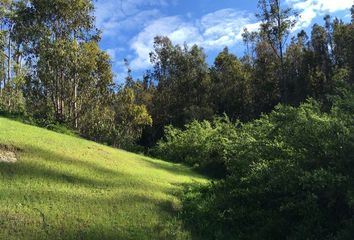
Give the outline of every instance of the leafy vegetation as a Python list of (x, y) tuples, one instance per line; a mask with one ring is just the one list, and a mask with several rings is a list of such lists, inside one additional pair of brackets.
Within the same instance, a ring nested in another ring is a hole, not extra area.
[(297, 35), (290, 35), (298, 17), (291, 9), (283, 8), (281, 1), (271, 0), (260, 0), (258, 17), (261, 23), (259, 31), (250, 33), (246, 28), (242, 35), (245, 47), (245, 56), (238, 57), (229, 51), (227, 47), (216, 57), (213, 65), (209, 66), (206, 61), (207, 57), (201, 46), (175, 45), (167, 37), (157, 36), (154, 41), (154, 49), (151, 54), (152, 69), (147, 70), (143, 79), (134, 79), (128, 61), (126, 61), (127, 71), (126, 82), (121, 85), (114, 83), (110, 56), (99, 48), (101, 36), (100, 31), (95, 26), (94, 5), (91, 0), (50, 1), (40, 0), (0, 0), (0, 11), (1, 26), (0, 39), (0, 80), (0, 111), (15, 114), (23, 114), (33, 119), (42, 126), (63, 124), (89, 139), (127, 149), (135, 149), (137, 144), (147, 150), (164, 137), (164, 130), (166, 126), (181, 128), (195, 120), (211, 120), (226, 114), (232, 121), (239, 120), (245, 122), (256, 119), (263, 113), (270, 113), (278, 103), (297, 106), (311, 97), (319, 101), (329, 108), (326, 95), (333, 94), (335, 85), (342, 80), (352, 84), (353, 72), (353, 23), (345, 23), (340, 20), (325, 16), (324, 26), (315, 23), (310, 34), (300, 30)]
[[(129, 90), (115, 91), (116, 87), (114, 83), (110, 56), (99, 48), (100, 34), (94, 25), (94, 6), (91, 0), (54, 1), (38, 0), (23, 1), (1, 0), (0, 5), (1, 32), (0, 43), (1, 54), (0, 63), (2, 67), (0, 71), (0, 111), (8, 113), (22, 114), (30, 117), (42, 126), (52, 126), (65, 125), (89, 139), (110, 144), (110, 145), (129, 148), (139, 137), (143, 127), (151, 125), (151, 118), (144, 105), (136, 103)], [(122, 109), (126, 110), (126, 119), (121, 119)], [(134, 121), (133, 125), (128, 121)]]
[(180, 207), (180, 202), (177, 196), (183, 185), (194, 181), (206, 183), (205, 179), (193, 173), (185, 167), (180, 165), (164, 162), (118, 150), (74, 137), (63, 135), (46, 130), (13, 121), (0, 118), (0, 156), (3, 148), (16, 152), (17, 162), (12, 164), (0, 162), (0, 239), (37, 239), (189, 239), (189, 233), (183, 229), (181, 223), (176, 214)]
[(344, 91), (342, 96), (337, 98), (329, 113), (322, 112), (318, 103), (312, 100), (297, 108), (279, 105), (271, 114), (263, 116), (258, 120), (243, 125), (237, 131), (237, 138), (232, 141), (231, 148), (227, 149), (227, 157), (225, 161), (227, 167), (228, 175), (224, 180), (207, 186), (189, 188), (184, 197), (184, 217), (188, 226), (204, 239), (349, 239), (353, 238), (354, 210), (353, 200), (354, 138), (354, 124), (353, 115), (354, 89)]
[(206, 185), (188, 186), (183, 197), (182, 215), (185, 227), (190, 227), (196, 238), (207, 239), (329, 239), (341, 240), (354, 238), (353, 152), (354, 78), (354, 5), (351, 10), (351, 23), (324, 15), (324, 25), (315, 24), (310, 31), (299, 30), (296, 35), (291, 31), (296, 25), (299, 16), (277, 0), (258, 0), (260, 28), (255, 33), (245, 29), (242, 35), (245, 48), (245, 55), (239, 58), (225, 47), (210, 67), (202, 46), (175, 45), (168, 37), (156, 36), (150, 58), (153, 67), (147, 70), (142, 79), (134, 79), (129, 63), (125, 61), (127, 72), (125, 84), (114, 83), (111, 60), (108, 54), (100, 49), (101, 33), (95, 26), (93, 0), (0, 0), (0, 113), (72, 136), (64, 136), (0, 118), (0, 147), (6, 156), (19, 155), (19, 161), (13, 164), (0, 163), (1, 191), (0, 238), (13, 239), (97, 238), (150, 239), (185, 239), (190, 236), (182, 227), (181, 221), (170, 214), (178, 208), (178, 199), (171, 193), (181, 188), (180, 184), (196, 179), (204, 181), (182, 166), (127, 153), (73, 137), (77, 135), (112, 146), (135, 151), (143, 151), (173, 162), (186, 164), (218, 180)]
[(153, 151), (155, 155), (174, 162), (184, 163), (204, 173), (217, 178), (225, 177), (226, 173), (225, 158), (229, 147), (237, 137), (237, 131), (234, 124), (231, 123), (229, 119), (227, 117), (223, 118), (218, 118), (211, 122), (205, 120), (201, 122), (195, 121), (185, 126), (186, 130), (181, 130), (170, 126), (165, 128), (165, 139), (160, 141)]

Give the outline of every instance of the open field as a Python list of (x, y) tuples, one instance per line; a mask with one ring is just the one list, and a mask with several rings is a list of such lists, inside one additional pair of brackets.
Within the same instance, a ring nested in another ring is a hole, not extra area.
[(0, 162), (0, 239), (125, 239), (189, 239), (189, 233), (184, 231), (177, 215), (180, 205), (177, 194), (181, 189), (183, 184), (195, 181), (207, 181), (184, 166), (161, 161), (115, 149), (89, 141), (53, 132), (2, 118), (0, 118), (0, 147), (2, 152), (12, 156), (16, 155), (17, 161), (8, 162), (4, 161)]

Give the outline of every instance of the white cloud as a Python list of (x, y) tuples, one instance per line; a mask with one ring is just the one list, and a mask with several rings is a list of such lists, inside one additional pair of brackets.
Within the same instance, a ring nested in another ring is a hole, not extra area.
[(200, 39), (200, 35), (198, 29), (192, 24), (183, 22), (179, 17), (175, 16), (173, 17), (166, 17), (155, 20), (145, 27), (143, 31), (138, 34), (131, 42), (131, 47), (135, 52), (137, 56), (131, 63), (132, 69), (142, 69), (148, 67), (150, 64), (149, 54), (152, 50), (153, 46), (154, 37), (159, 36), (168, 36), (174, 43), (178, 44), (182, 44), (185, 42), (190, 42), (195, 43)]
[(113, 37), (118, 36), (126, 31), (128, 31), (134, 29), (138, 26), (145, 27), (143, 26), (152, 20), (150, 19), (153, 19), (161, 17), (161, 13), (156, 9), (150, 9), (152, 10), (147, 10), (139, 12), (131, 17), (127, 17), (123, 19), (112, 19), (109, 21), (105, 22), (105, 24), (103, 30), (103, 35), (106, 37)]
[(253, 17), (245, 12), (237, 11), (230, 9), (224, 9), (208, 14), (202, 17), (200, 21), (202, 26), (204, 43), (202, 43), (203, 47), (208, 48), (213, 48), (223, 46), (230, 46), (235, 44), (239, 40), (238, 36), (245, 26), (250, 23), (250, 22)]
[[(174, 4), (176, 0), (171, 1), (165, 0), (98, 0), (95, 4), (95, 9), (96, 23), (97, 27), (103, 31), (103, 35), (107, 37), (112, 37), (118, 35), (123, 30), (136, 27), (136, 24), (145, 23), (148, 19), (160, 17), (161, 15), (159, 11), (155, 9), (150, 9), (156, 7), (160, 7), (169, 5)], [(145, 7), (149, 7), (149, 10), (141, 10)]]
[(287, 3), (291, 6), (297, 11), (298, 11), (300, 15), (300, 19), (296, 27), (298, 29), (309, 27), (312, 22), (317, 16), (322, 15), (326, 13), (333, 13), (339, 11), (350, 9), (350, 7), (354, 4), (353, 0), (287, 0)]
[(124, 52), (125, 49), (121, 47), (116, 47), (118, 48), (111, 48), (104, 50), (108, 53), (106, 54), (109, 54), (111, 58), (111, 60), (114, 64), (116, 62), (118, 58), (118, 54), (122, 52)]
[[(191, 13), (185, 13), (185, 16), (170, 16), (166, 17), (163, 13), (164, 7), (174, 5), (179, 0), (98, 0), (96, 4), (96, 22), (98, 27), (103, 30), (103, 36), (109, 39), (110, 43), (117, 40), (123, 36), (127, 39), (132, 38), (127, 43), (129, 47), (123, 50), (128, 51), (132, 49), (134, 56), (130, 58), (132, 68), (136, 70), (144, 69), (150, 66), (149, 54), (153, 49), (154, 36), (166, 36), (170, 38), (174, 44), (197, 44), (208, 51), (222, 48), (226, 46), (232, 47), (237, 45), (242, 39), (242, 34), (244, 27), (251, 31), (255, 31), (259, 29), (259, 22), (256, 21), (254, 15), (243, 11), (238, 11), (234, 9), (222, 9), (202, 16), (198, 19), (193, 19)], [(286, 3), (299, 13), (301, 17), (294, 31), (300, 29), (309, 27), (317, 16), (322, 16), (327, 13), (332, 13), (343, 10), (349, 9), (353, 4), (353, 0), (286, 0)], [(113, 46), (113, 48), (107, 50), (116, 64), (121, 65), (118, 61), (118, 54), (119, 50)], [(134, 36), (124, 34), (128, 32), (136, 35)], [(139, 33), (135, 34), (136, 31), (140, 31)]]
[(155, 36), (168, 36), (174, 44), (182, 44), (186, 43), (190, 45), (197, 44), (207, 50), (221, 48), (225, 46), (233, 46), (240, 40), (244, 27), (247, 27), (251, 30), (256, 30), (260, 24), (256, 23), (251, 23), (253, 17), (245, 12), (239, 11), (232, 9), (223, 9), (221, 10), (207, 14), (194, 21), (184, 21), (180, 16), (165, 17), (157, 19), (146, 26), (131, 42), (131, 48), (136, 52), (136, 57), (131, 63), (133, 69), (143, 69), (150, 66), (149, 54), (153, 49), (153, 41)]
[(351, 14), (348, 13), (348, 14), (344, 16), (344, 18), (351, 19), (352, 15), (351, 17)]

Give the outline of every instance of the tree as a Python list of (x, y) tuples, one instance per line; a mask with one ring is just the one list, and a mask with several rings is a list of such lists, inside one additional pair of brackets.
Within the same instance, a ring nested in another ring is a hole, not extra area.
[(2, 83), (3, 89), (6, 85), (6, 82), (9, 82), (11, 80), (12, 62), (12, 44), (11, 39), (12, 23), (11, 19), (12, 11), (11, 12), (12, 5), (12, 1), (10, 0), (1, 0), (0, 3), (0, 25), (1, 23), (0, 30), (0, 39), (1, 37), (0, 43), (1, 51), (2, 75), (3, 85)]
[(8, 0), (0, 0), (0, 63), (1, 67), (0, 72), (0, 110), (11, 113), (23, 113), (24, 109), (24, 100), (22, 90), (25, 72), (22, 65), (21, 60), (22, 55), (20, 49), (13, 40), (14, 26), (14, 5), (16, 1)]
[(141, 136), (143, 129), (147, 126), (152, 126), (153, 121), (145, 105), (137, 104), (136, 101), (136, 97), (133, 89), (128, 86), (126, 86), (118, 92), (116, 96), (115, 105), (114, 103), (116, 134), (114, 144), (115, 146), (127, 148), (132, 148), (136, 143), (136, 142)]
[(243, 42), (246, 48), (245, 51), (245, 55), (243, 58), (243, 62), (244, 62), (250, 66), (253, 66), (255, 61), (255, 52), (256, 44), (258, 40), (259, 36), (258, 32), (249, 32), (247, 28), (245, 28), (243, 33), (242, 34)]
[(284, 73), (284, 55), (285, 47), (290, 33), (290, 29), (294, 27), (296, 23), (296, 18), (294, 18), (295, 13), (289, 8), (282, 9), (281, 5), (280, 0), (259, 0), (258, 6), (259, 4), (260, 13), (256, 15), (261, 21), (261, 33), (267, 41), (273, 50), (280, 62), (279, 83), (280, 88), (281, 92), (281, 98), (283, 102), (287, 102), (287, 84)]
[[(78, 125), (78, 129), (84, 132), (84, 129), (92, 124), (96, 124), (87, 116), (92, 116), (91, 112), (95, 112), (98, 114), (94, 119), (104, 118), (104, 113), (111, 110), (105, 110), (110, 109), (114, 98), (113, 88), (114, 86), (112, 69), (110, 56), (99, 48), (98, 43), (93, 40), (86, 43), (81, 43), (78, 47), (78, 54), (75, 54), (75, 57), (78, 57), (78, 65), (72, 71), (72, 76), (76, 76), (75, 81), (68, 87), (69, 97), (69, 103), (71, 103), (69, 110), (72, 116), (71, 122), (76, 122)], [(72, 86), (72, 85), (76, 84), (76, 92)], [(101, 114), (97, 109), (103, 109)], [(96, 139), (100, 136), (96, 135)], [(103, 138), (108, 136), (104, 135)]]
[(326, 95), (334, 91), (333, 72), (333, 66), (331, 58), (331, 54), (330, 45), (328, 41), (328, 34), (325, 28), (317, 24), (312, 27), (311, 36), (311, 42), (310, 46), (311, 50), (311, 54), (309, 57), (308, 62), (310, 66), (309, 77), (309, 83), (311, 87), (311, 95), (317, 99), (323, 102), (327, 102)]
[(255, 51), (256, 51), (256, 56), (255, 65), (252, 72), (252, 87), (253, 105), (254, 117), (258, 117), (263, 113), (267, 113), (271, 112), (274, 107), (280, 102), (280, 96), (281, 96), (279, 83), (278, 78), (278, 71), (277, 57), (269, 43), (265, 40), (261, 38), (257, 43)]
[[(237, 128), (235, 138), (230, 139), (221, 152), (226, 153), (225, 160), (229, 174), (224, 180), (206, 185), (187, 188), (184, 195), (182, 216), (187, 226), (201, 239), (249, 240), (258, 239), (335, 239), (344, 240), (353, 238), (354, 213), (353, 198), (354, 162), (352, 161), (354, 154), (354, 137), (353, 113), (354, 91), (352, 87), (340, 90), (329, 112), (323, 112), (319, 103), (312, 100), (297, 107), (283, 106), (279, 105), (272, 113)], [(183, 138), (194, 139), (193, 143), (204, 140), (205, 135), (199, 134), (192, 135), (189, 128), (186, 132), (177, 132), (170, 142), (183, 145)], [(168, 144), (167, 154), (176, 150), (180, 152), (188, 147), (179, 150)], [(207, 142), (202, 146), (210, 146)]]
[[(339, 20), (335, 20), (333, 28), (334, 53), (336, 60), (336, 67), (341, 69), (347, 72), (347, 78), (349, 82), (354, 83), (354, 26), (354, 17), (351, 23), (345, 24)], [(352, 16), (354, 16), (354, 7), (353, 5), (352, 9)]]
[(93, 4), (91, 0), (56, 0), (52, 1), (40, 0), (31, 0), (29, 1), (16, 1), (14, 9), (14, 29), (12, 38), (23, 54), (29, 72), (25, 77), (26, 83), (23, 91), (25, 95), (27, 113), (39, 120), (42, 125), (46, 125), (59, 122), (77, 130), (81, 135), (94, 140), (114, 144), (116, 139), (115, 130), (123, 127), (116, 120), (116, 95), (113, 90), (114, 86), (112, 69), (110, 56), (99, 48), (100, 36), (94, 25)]
[(155, 67), (151, 75), (153, 82), (157, 84), (151, 111), (154, 121), (154, 134), (157, 139), (161, 137), (164, 126), (171, 124), (178, 127), (182, 127), (187, 123), (195, 119), (203, 119), (212, 117), (213, 113), (213, 107), (209, 104), (210, 94), (210, 78), (208, 65), (206, 63), (206, 57), (202, 49), (195, 45), (190, 48), (186, 45), (182, 47), (178, 45), (173, 45), (171, 41), (165, 37), (155, 37), (154, 51), (151, 55), (151, 61)]
[(310, 67), (309, 66), (312, 62), (312, 52), (308, 45), (308, 37), (306, 32), (302, 31), (298, 33), (296, 38), (294, 37), (288, 47), (286, 53), (284, 62), (285, 66), (285, 73), (288, 83), (288, 102), (293, 105), (297, 106), (307, 98), (311, 93), (311, 87), (310, 83), (309, 78)]
[(217, 114), (222, 115), (224, 113), (232, 119), (249, 120), (252, 114), (251, 103), (252, 99), (251, 92), (251, 75), (248, 70), (237, 57), (229, 52), (228, 48), (226, 48), (216, 57), (214, 65), (211, 69), (211, 76), (212, 100)]

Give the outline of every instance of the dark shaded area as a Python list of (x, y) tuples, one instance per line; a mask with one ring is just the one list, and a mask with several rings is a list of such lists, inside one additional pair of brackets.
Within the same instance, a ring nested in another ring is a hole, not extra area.
[(171, 165), (171, 164), (155, 161), (149, 161), (142, 158), (141, 157), (141, 161), (143, 161), (147, 164), (154, 168), (169, 172), (170, 173), (178, 176), (189, 177), (201, 177), (201, 176), (195, 173), (189, 168), (185, 166), (178, 164)]
[(353, 203), (354, 183), (354, 88), (350, 87), (336, 96), (333, 106), (329, 113), (321, 111), (319, 103), (315, 101), (311, 101), (296, 108), (287, 106), (280, 106), (269, 115), (265, 115), (256, 121), (243, 125), (239, 131), (238, 137), (226, 148), (229, 152), (225, 161), (228, 168), (229, 174), (224, 180), (204, 186), (199, 185), (187, 188), (183, 197), (183, 208), (182, 215), (187, 227), (203, 240), (280, 240), (287, 239), (310, 240), (326, 239), (347, 240), (354, 239), (354, 208)]
[(32, 179), (49, 179), (54, 182), (63, 183), (68, 183), (81, 186), (86, 186), (109, 187), (108, 183), (77, 175), (77, 174), (46, 167), (41, 161), (46, 162), (50, 161), (61, 164), (64, 166), (72, 166), (96, 173), (95, 175), (110, 176), (125, 175), (120, 172), (101, 167), (95, 164), (78, 160), (77, 159), (63, 156), (54, 152), (31, 146), (26, 146), (23, 154), (30, 154), (32, 158), (37, 159), (37, 163), (32, 162), (22, 161), (12, 165), (4, 164), (0, 164), (0, 174), (4, 177), (13, 178), (22, 177)]

